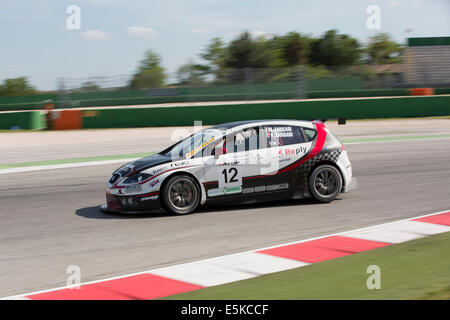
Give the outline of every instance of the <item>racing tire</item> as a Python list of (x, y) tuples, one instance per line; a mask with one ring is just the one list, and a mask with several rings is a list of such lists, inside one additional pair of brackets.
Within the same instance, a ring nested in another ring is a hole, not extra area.
[(311, 195), (316, 200), (320, 202), (326, 203), (335, 200), (341, 191), (343, 182), (342, 177), (338, 169), (331, 165), (320, 165), (314, 169), (310, 175), (308, 183)]
[(170, 178), (164, 186), (162, 191), (161, 198), (163, 208), (168, 212), (175, 215), (184, 215), (192, 213), (196, 209), (199, 204), (201, 196), (201, 192), (197, 182), (195, 179), (188, 175), (177, 175)]

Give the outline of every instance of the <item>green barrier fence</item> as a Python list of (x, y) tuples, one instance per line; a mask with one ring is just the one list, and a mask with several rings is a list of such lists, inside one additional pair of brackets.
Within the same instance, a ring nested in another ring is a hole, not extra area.
[(348, 90), (359, 90), (364, 89), (364, 79), (358, 76), (352, 77), (345, 77), (329, 78), (309, 79), (306, 81), (307, 91), (325, 91)]
[(415, 38), (408, 38), (408, 46), (412, 47), (413, 46), (439, 46), (450, 45), (450, 37), (419, 37)]
[[(18, 97), (0, 97), (0, 111), (23, 110), (34, 110), (43, 109), (44, 101), (50, 99), (54, 101), (56, 108), (117, 106), (151, 104), (197, 102), (220, 101), (259, 100), (279, 100), (300, 98), (299, 93), (299, 84), (294, 82), (245, 85), (227, 85), (211, 87), (206, 86), (200, 87), (168, 88), (149, 90), (132, 90), (122, 89), (106, 91), (86, 92), (77, 92), (62, 96), (65, 100), (55, 94), (47, 94)], [(405, 96), (409, 95), (408, 89), (375, 89), (341, 90), (342, 88), (336, 87), (338, 82), (333, 85), (329, 82), (336, 79), (314, 79), (308, 81), (306, 96), (308, 98), (374, 97), (379, 96)], [(434, 94), (450, 94), (450, 88), (436, 88)], [(349, 82), (354, 84), (353, 88), (358, 88), (358, 79), (348, 78), (344, 87), (348, 87)], [(337, 90), (314, 90), (322, 87), (330, 88), (334, 86)], [(317, 84), (321, 81), (326, 81), (326, 86)]]
[(450, 88), (436, 88), (434, 91), (435, 94), (437, 95), (446, 94), (450, 94)]
[(44, 100), (50, 100), (56, 101), (58, 95), (54, 94), (38, 94), (36, 95), (23, 96), (15, 97), (0, 97), (0, 111), (26, 110), (40, 109), (44, 109)]
[(335, 118), (342, 117), (350, 119), (394, 118), (413, 117), (445, 116), (450, 115), (450, 97), (429, 96), (431, 97), (417, 97), (370, 99), (338, 100), (306, 101), (225, 105), (143, 108), (107, 109), (88, 110), (83, 112), (83, 128), (116, 128), (162, 126), (191, 126), (195, 120), (201, 120), (206, 125), (210, 125), (233, 121), (255, 119), (306, 119)]
[(30, 130), (34, 130), (43, 129), (45, 126), (45, 116), (38, 111), (25, 111), (21, 112), (8, 112), (0, 113), (0, 129), (3, 130), (15, 129)]
[(409, 89), (369, 89), (367, 90), (343, 90), (321, 91), (308, 91), (308, 98), (312, 99), (317, 98), (333, 98), (356, 97), (365, 97), (388, 96), (410, 96)]

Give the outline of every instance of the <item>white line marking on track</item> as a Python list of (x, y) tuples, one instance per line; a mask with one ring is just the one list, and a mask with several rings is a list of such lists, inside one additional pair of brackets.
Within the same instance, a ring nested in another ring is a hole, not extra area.
[(388, 140), (370, 141), (349, 142), (345, 143), (344, 141), (343, 144), (346, 145), (354, 145), (361, 144), (380, 143), (400, 142), (416, 141), (431, 140), (437, 140), (450, 139), (450, 137), (446, 137), (426, 138), (422, 138), (406, 139), (402, 139), (402, 137), (399, 137), (399, 139)]
[[(163, 273), (164, 270), (177, 267), (177, 268), (184, 267), (194, 266), (200, 263), (213, 263), (217, 262), (219, 264), (228, 259), (234, 260), (234, 258), (247, 254), (253, 253), (264, 250), (301, 243), (333, 236), (338, 235), (351, 237), (352, 233), (367, 231), (378, 228), (383, 226), (388, 228), (393, 225), (397, 224), (397, 228), (399, 223), (449, 212), (450, 209), (429, 214), (422, 215), (389, 222), (371, 226), (325, 235), (320, 236), (287, 243), (279, 244), (263, 248), (249, 250), (247, 251), (232, 254), (185, 263), (173, 266), (166, 267), (140, 272), (119, 276), (87, 282), (76, 285), (66, 286), (43, 290), (39, 291), (0, 298), (0, 300), (8, 300), (21, 299), (27, 296), (75, 287), (85, 285), (124, 278), (149, 273), (154, 274)], [(434, 233), (440, 233), (436, 229)], [(428, 224), (427, 222), (419, 222), (421, 223)], [(243, 274), (249, 274), (248, 272)]]
[(450, 231), (450, 227), (448, 226), (412, 221), (400, 221), (383, 226), (383, 225), (364, 230), (351, 232), (346, 233), (347, 236), (357, 238), (388, 243), (399, 243), (421, 238), (426, 236)]
[(46, 165), (34, 166), (21, 167), (4, 169), (0, 169), (0, 174), (17, 173), (46, 170), (59, 169), (90, 166), (112, 164), (126, 162), (131, 162), (140, 158), (129, 158), (127, 159), (123, 159), (103, 160), (99, 161), (79, 162), (63, 164)]

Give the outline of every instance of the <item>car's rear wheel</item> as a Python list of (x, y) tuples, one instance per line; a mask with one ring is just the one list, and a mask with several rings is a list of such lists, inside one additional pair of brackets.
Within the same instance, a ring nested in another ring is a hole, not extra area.
[(178, 215), (183, 215), (191, 213), (196, 209), (200, 201), (200, 189), (195, 179), (187, 175), (176, 175), (168, 180), (164, 186), (162, 192), (162, 204), (167, 212)]
[(320, 165), (314, 169), (309, 178), (309, 186), (311, 194), (313, 198), (320, 202), (330, 202), (336, 199), (342, 188), (342, 178), (340, 173), (338, 169), (331, 165)]

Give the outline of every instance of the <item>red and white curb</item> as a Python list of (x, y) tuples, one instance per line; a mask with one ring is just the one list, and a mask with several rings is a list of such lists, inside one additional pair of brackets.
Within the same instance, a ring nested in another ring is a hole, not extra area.
[(353, 254), (450, 231), (450, 211), (443, 211), (427, 215), (324, 236), (251, 251), (146, 271), (139, 273), (81, 284), (79, 289), (64, 287), (20, 295), (2, 298), (6, 300), (19, 299), (44, 300), (91, 300), (153, 299), (246, 279), (308, 265), (312, 263), (328, 260)]

